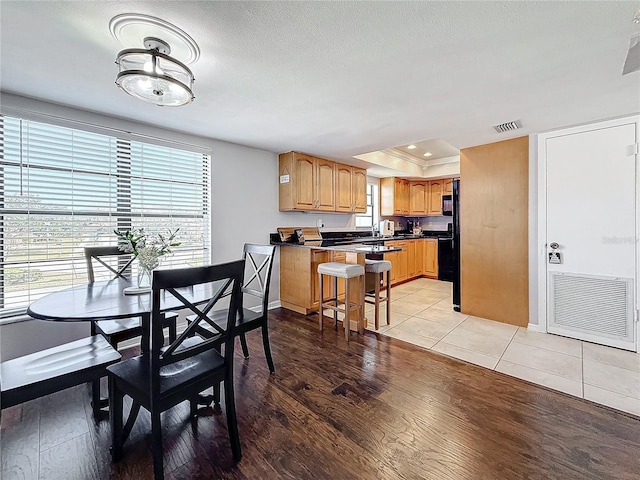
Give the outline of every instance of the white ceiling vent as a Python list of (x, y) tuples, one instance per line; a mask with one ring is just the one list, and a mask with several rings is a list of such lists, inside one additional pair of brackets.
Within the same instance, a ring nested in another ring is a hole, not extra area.
[(502, 133), (515, 130), (521, 128), (520, 122), (516, 120), (516, 121), (507, 122), (502, 124), (496, 125), (492, 126), (498, 133)]

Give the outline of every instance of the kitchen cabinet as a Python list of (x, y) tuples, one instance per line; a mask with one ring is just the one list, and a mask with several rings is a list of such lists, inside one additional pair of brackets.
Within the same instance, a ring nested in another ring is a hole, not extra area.
[(391, 285), (393, 285), (422, 276), (427, 276), (433, 278), (437, 278), (438, 274), (438, 264), (437, 259), (438, 239), (411, 239), (409, 240), (401, 240), (385, 241), (385, 245), (402, 248), (402, 251), (388, 253), (384, 255), (384, 259), (390, 261), (392, 265), (390, 276)]
[(416, 253), (419, 240), (411, 240), (406, 242), (407, 244), (407, 278), (413, 278), (417, 276), (417, 264), (416, 260), (417, 256)]
[(453, 179), (451, 178), (448, 179), (444, 179), (444, 187), (443, 194), (448, 195), (446, 194), (451, 195), (453, 190), (452, 186), (453, 184)]
[(442, 200), (443, 184), (443, 180), (434, 180), (429, 182), (429, 194), (428, 211), (428, 215), (442, 215)]
[(424, 181), (414, 181), (410, 183), (410, 202), (409, 215), (419, 215), (423, 216), (427, 214), (428, 197), (427, 196), (427, 188), (428, 182)]
[(452, 178), (427, 181), (428, 180), (417, 180), (411, 181), (396, 177), (380, 178), (380, 212), (382, 216), (415, 216), (442, 215), (442, 194), (452, 194)]
[(380, 178), (380, 207), (381, 215), (385, 216), (398, 215), (408, 215), (410, 206), (410, 182), (404, 179), (392, 177)]
[(424, 242), (424, 260), (423, 275), (434, 278), (437, 278), (438, 274), (438, 239), (425, 239)]
[(342, 164), (336, 164), (336, 197), (335, 212), (347, 212), (362, 213), (366, 212), (366, 170)]
[(290, 152), (285, 154), (281, 154), (279, 158), (279, 205), (281, 211), (301, 210), (306, 211), (335, 211), (335, 162), (296, 152)]
[(416, 244), (416, 255), (415, 259), (416, 269), (416, 276), (420, 276), (423, 275), (424, 269), (424, 251), (425, 247), (424, 246), (425, 241), (426, 240), (422, 239), (412, 241)]

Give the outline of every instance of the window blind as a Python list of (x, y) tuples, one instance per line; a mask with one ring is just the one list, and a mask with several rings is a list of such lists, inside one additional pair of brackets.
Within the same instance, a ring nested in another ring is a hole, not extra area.
[[(198, 153), (6, 116), (0, 116), (0, 318), (23, 313), (29, 303), (50, 292), (87, 282), (84, 246), (114, 245), (117, 241), (114, 231), (141, 228), (152, 234), (178, 229), (177, 240), (181, 242), (172, 255), (163, 259), (162, 266), (196, 266), (209, 262), (209, 156)], [(96, 280), (110, 278), (107, 270), (96, 268)]]

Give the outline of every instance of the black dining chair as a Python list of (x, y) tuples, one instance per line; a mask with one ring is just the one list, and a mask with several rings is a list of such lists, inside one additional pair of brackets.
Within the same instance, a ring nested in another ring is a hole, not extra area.
[[(148, 353), (123, 361), (108, 368), (110, 416), (112, 435), (112, 461), (117, 462), (122, 456), (123, 445), (129, 434), (141, 406), (150, 412), (154, 473), (154, 479), (163, 479), (163, 459), (161, 417), (162, 412), (186, 400), (190, 402), (190, 416), (197, 416), (198, 393), (224, 381), (226, 414), (233, 458), (237, 462), (242, 456), (236, 418), (233, 377), (233, 367), (235, 324), (234, 320), (240, 307), (242, 282), (244, 271), (244, 259), (233, 262), (219, 265), (174, 270), (154, 271), (152, 282), (152, 312), (150, 328), (151, 347)], [(163, 347), (161, 302), (173, 296), (182, 306), (192, 311), (196, 317), (179, 337), (167, 347)], [(228, 305), (221, 314), (227, 318), (226, 328), (222, 328), (208, 318), (217, 302), (225, 296), (229, 297)], [(211, 287), (210, 299), (202, 308), (188, 301), (190, 289)], [(193, 331), (202, 323), (209, 324), (218, 333), (207, 340), (193, 335)], [(132, 398), (133, 405), (127, 421), (123, 426), (123, 399), (126, 394)], [(224, 344), (224, 354), (219, 353)]]
[[(94, 247), (85, 247), (84, 249), (89, 283), (95, 283), (94, 262), (98, 263), (114, 274), (113, 278), (124, 277), (134, 259), (133, 255), (119, 250), (117, 246), (98, 246)], [(102, 334), (113, 347), (117, 349), (119, 343), (142, 335), (141, 318), (139, 317), (121, 319), (103, 320), (92, 322), (92, 335)], [(165, 315), (164, 326), (168, 328), (170, 343), (177, 338), (177, 313), (168, 311)]]
[[(246, 262), (247, 274), (242, 289), (243, 297), (237, 320), (236, 331), (236, 336), (239, 336), (245, 359), (249, 357), (245, 334), (252, 330), (260, 328), (262, 333), (263, 346), (268, 366), (271, 373), (275, 372), (270, 345), (268, 331), (268, 310), (270, 283), (275, 250), (275, 246), (250, 244), (246, 243), (243, 249), (243, 258)], [(194, 330), (199, 335), (207, 339), (217, 335), (216, 331), (207, 323), (202, 323)], [(244, 308), (245, 297), (254, 297), (260, 300), (259, 310), (255, 312), (254, 308)], [(217, 314), (210, 318), (215, 323), (224, 328), (226, 319)], [(193, 321), (194, 316), (187, 316), (187, 322)]]

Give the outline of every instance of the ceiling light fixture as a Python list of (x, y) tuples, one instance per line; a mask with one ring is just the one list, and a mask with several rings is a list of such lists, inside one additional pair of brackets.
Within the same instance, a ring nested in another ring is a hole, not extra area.
[(429, 157), (433, 155), (432, 154), (431, 152), (427, 152), (423, 154), (425, 157)]
[(408, 146), (407, 149), (415, 149), (416, 147), (417, 146), (412, 144)]
[(130, 95), (143, 101), (161, 106), (180, 106), (190, 103), (195, 98), (192, 92), (194, 77), (190, 69), (181, 62), (170, 56), (171, 49), (169, 44), (158, 38), (146, 37), (143, 42), (145, 49), (127, 49), (120, 51), (115, 62), (119, 65), (119, 72), (116, 78), (116, 84)]

